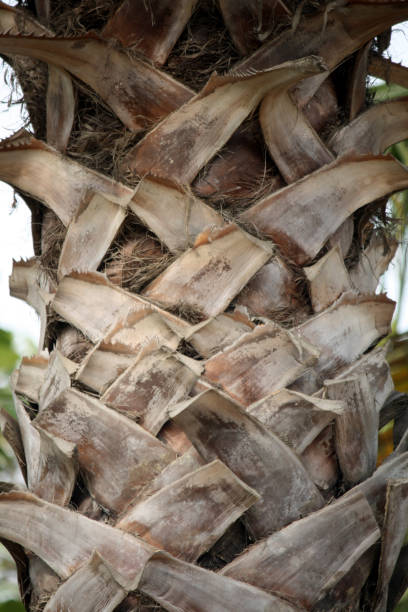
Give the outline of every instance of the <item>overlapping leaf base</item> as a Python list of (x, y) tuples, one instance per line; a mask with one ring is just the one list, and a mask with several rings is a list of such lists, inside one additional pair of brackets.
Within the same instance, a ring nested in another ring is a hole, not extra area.
[(366, 107), (367, 68), (384, 30), (408, 17), (408, 2), (296, 2), (281, 0), (179, 0), (58, 2), (37, 0), (35, 14), (0, 4), (0, 50), (15, 67), (31, 112), (36, 136), (22, 131), (0, 144), (0, 177), (24, 194), (33, 212), (36, 258), (15, 263), (10, 281), (11, 294), (25, 300), (40, 314), (42, 331), (38, 356), (24, 359), (13, 377), (17, 420), (3, 413), (3, 432), (14, 449), (28, 487), (4, 486), (0, 498), (0, 536), (17, 560), (22, 595), (28, 610), (89, 612), (163, 609), (188, 612), (331, 610), (391, 610), (402, 593), (407, 555), (403, 542), (408, 525), (408, 434), (399, 430), (394, 453), (376, 470), (378, 429), (398, 412), (399, 424), (404, 396), (395, 397), (384, 348), (377, 344), (388, 332), (395, 304), (375, 290), (398, 245), (386, 227), (385, 204), (388, 194), (408, 187), (408, 170), (383, 152), (387, 146), (408, 136), (407, 99)]

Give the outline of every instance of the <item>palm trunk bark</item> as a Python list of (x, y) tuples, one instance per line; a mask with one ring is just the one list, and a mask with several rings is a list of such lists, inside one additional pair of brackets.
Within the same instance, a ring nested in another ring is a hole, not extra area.
[(0, 51), (17, 71), (35, 133), (20, 132), (0, 144), (0, 177), (26, 196), (36, 228), (36, 258), (14, 264), (10, 293), (28, 302), (42, 318), (39, 355), (24, 359), (13, 377), (17, 420), (3, 414), (3, 430), (21, 464), (27, 489), (4, 487), (0, 499), (0, 536), (18, 561), (20, 585), (27, 610), (121, 611), (159, 609), (190, 612), (389, 609), (398, 601), (407, 523), (408, 461), (406, 429), (398, 433), (392, 455), (377, 470), (378, 428), (395, 416), (393, 385), (381, 340), (389, 331), (395, 303), (375, 290), (397, 247), (385, 215), (387, 195), (408, 187), (408, 170), (384, 150), (408, 135), (406, 99), (369, 107), (366, 85), (368, 67), (378, 65), (385, 30), (408, 17), (408, 2), (319, 3), (181, 0), (59, 2), (44, 0), (17, 9), (0, 4)]

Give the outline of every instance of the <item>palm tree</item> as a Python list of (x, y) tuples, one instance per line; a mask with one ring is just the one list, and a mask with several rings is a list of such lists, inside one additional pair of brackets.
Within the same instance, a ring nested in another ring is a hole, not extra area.
[(386, 196), (408, 186), (408, 171), (384, 149), (408, 136), (407, 98), (371, 106), (366, 91), (368, 65), (382, 56), (390, 26), (408, 18), (408, 2), (294, 2), (290, 0), (202, 0), (84, 1), (26, 0), (18, 9), (0, 4), (0, 51), (10, 62), (21, 85), (34, 133), (21, 131), (0, 144), (0, 177), (21, 192), (32, 211), (35, 259), (15, 263), (10, 282), (11, 293), (32, 305), (41, 317), (40, 353), (23, 361), (13, 376), (17, 421), (3, 413), (3, 432), (15, 450), (28, 488), (3, 485), (0, 501), (0, 536), (16, 559), (22, 596), (27, 610), (120, 611), (160, 609), (186, 611), (393, 610), (407, 585), (405, 533), (408, 526), (408, 437), (403, 430), (390, 457), (376, 470), (378, 427), (406, 406), (406, 395), (395, 395), (381, 340), (388, 333), (395, 303), (374, 291), (397, 246), (386, 210)]

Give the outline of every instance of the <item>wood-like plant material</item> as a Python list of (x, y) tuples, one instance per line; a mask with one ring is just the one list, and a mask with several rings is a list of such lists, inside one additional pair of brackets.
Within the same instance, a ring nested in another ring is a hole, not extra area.
[(224, 313), (193, 326), (185, 336), (185, 338), (201, 356), (207, 358), (228, 346), (245, 334), (251, 331), (255, 326), (248, 317), (237, 312), (233, 313)]
[[(181, 322), (177, 321), (175, 317), (168, 317), (164, 318), (163, 313), (158, 311), (152, 310), (131, 311), (129, 315), (120, 319), (112, 325), (107, 334), (96, 346), (96, 349), (125, 354), (138, 354), (142, 349), (145, 355), (149, 351), (164, 347), (171, 349), (176, 349), (182, 336), (178, 334), (178, 324), (180, 323), (180, 330), (188, 332), (190, 326), (186, 325), (183, 328)], [(93, 352), (91, 351), (88, 356), (92, 357)], [(175, 331), (172, 327), (174, 322)]]
[(133, 46), (140, 52), (155, 63), (161, 65), (165, 63), (172, 48), (181, 34), (195, 7), (197, 0), (149, 0), (148, 4), (136, 4), (130, 0), (124, 0), (115, 13), (107, 23), (102, 32), (103, 36), (109, 39), (115, 38), (121, 42), (124, 47)]
[(289, 268), (280, 257), (275, 257), (257, 272), (237, 297), (237, 304), (245, 306), (254, 315), (268, 317), (279, 316), (279, 313), (288, 311), (292, 312), (300, 305), (301, 301), (298, 296), (297, 287), (293, 272)]
[(117, 582), (109, 567), (96, 551), (88, 561), (75, 572), (67, 581), (63, 583), (49, 601), (44, 609), (44, 612), (59, 612), (64, 609), (69, 610), (81, 609), (84, 612), (109, 612), (115, 609), (118, 604), (125, 598), (127, 593)]
[[(0, 502), (2, 513), (0, 524), (0, 533), (2, 537), (11, 538), (31, 550), (41, 558), (62, 578), (67, 578), (97, 551), (115, 573), (115, 577), (121, 586), (128, 590), (136, 588), (145, 563), (155, 552), (154, 548), (140, 540), (103, 523), (91, 520), (86, 517), (45, 501), (28, 492), (1, 493)], [(53, 529), (49, 531), (49, 523), (53, 523)]]
[(13, 262), (13, 268), (12, 273), (9, 279), (10, 295), (24, 300), (35, 309), (40, 319), (40, 327), (39, 350), (42, 350), (46, 331), (47, 319), (47, 305), (49, 301), (47, 294), (51, 288), (52, 284), (46, 272), (43, 271), (39, 262), (35, 257), (27, 261)]
[(395, 63), (388, 59), (374, 56), (370, 58), (369, 69), (369, 73), (383, 79), (388, 82), (396, 83), (404, 87), (408, 87), (408, 72), (405, 66)]
[(122, 206), (115, 203), (98, 194), (94, 194), (88, 202), (84, 202), (81, 208), (72, 220), (68, 228), (62, 249), (58, 267), (59, 279), (74, 271), (79, 272), (95, 271), (99, 265), (123, 221), (126, 215), (126, 209)]
[(17, 399), (15, 404), (24, 450), (25, 462), (27, 466), (27, 483), (29, 490), (43, 499), (61, 505), (66, 505), (70, 501), (77, 476), (77, 463), (75, 445), (62, 439), (57, 438), (38, 427), (32, 425), (29, 417), (22, 403)]
[(84, 359), (79, 368), (76, 377), (78, 380), (89, 388), (99, 393), (103, 393), (109, 385), (127, 369), (137, 358), (135, 354), (130, 354), (119, 352), (114, 352), (107, 350), (103, 350), (93, 349), (88, 356)]
[(89, 196), (89, 192), (99, 193), (115, 203), (124, 205), (128, 203), (132, 194), (132, 190), (108, 177), (93, 171), (61, 155), (49, 146), (37, 140), (28, 133), (22, 132), (1, 143), (0, 152), (0, 178), (32, 196), (53, 210), (65, 225), (69, 224)]
[[(240, 65), (241, 70), (253, 69), (260, 70), (292, 59), (314, 54), (321, 56), (331, 71), (347, 57), (376, 35), (394, 24), (408, 17), (408, 3), (403, 1), (396, 3), (386, 3), (357, 4), (350, 2), (345, 6), (339, 5), (329, 9), (324, 8), (315, 15), (310, 17), (297, 27), (286, 29), (278, 36), (264, 43), (254, 54), (243, 61)], [(306, 100), (310, 99), (322, 82), (321, 78), (305, 81), (304, 90), (301, 95)]]
[[(76, 369), (76, 365), (61, 354), (58, 349), (54, 349), (50, 356), (47, 369), (44, 375), (44, 380), (40, 388), (38, 396), (39, 411), (46, 409), (62, 392), (71, 387), (71, 379), (70, 375), (75, 373)], [(16, 389), (18, 392), (18, 385)]]
[(161, 489), (152, 496), (131, 507), (116, 526), (142, 538), (153, 546), (166, 550), (178, 558), (192, 562), (209, 549), (232, 523), (236, 520), (250, 507), (259, 500), (259, 495), (240, 480), (219, 460), (215, 460)]
[(251, 278), (272, 255), (272, 248), (268, 243), (258, 240), (243, 232), (236, 225), (229, 225), (224, 229), (205, 232), (197, 237), (194, 248), (183, 254), (143, 291), (144, 295), (168, 308), (177, 308), (181, 309), (185, 306), (207, 317), (219, 315)]
[(394, 256), (398, 247), (398, 242), (394, 239), (389, 239), (374, 233), (365, 249), (361, 251), (359, 260), (355, 266), (349, 270), (350, 279), (355, 288), (359, 290), (360, 293), (365, 294), (375, 293), (381, 277), (387, 268)]
[[(238, 476), (261, 495), (261, 499), (247, 512), (246, 519), (251, 532), (257, 538), (265, 536), (294, 520), (323, 506), (323, 501), (317, 489), (310, 480), (300, 461), (290, 449), (256, 419), (243, 411), (239, 406), (215, 391), (207, 391), (176, 408), (171, 415), (184, 430), (198, 451), (208, 461), (219, 458)], [(290, 490), (291, 501), (289, 507), (284, 501)], [(248, 450), (244, 453), (239, 450), (243, 447)], [(257, 464), (257, 470), (252, 469)]]
[(401, 550), (389, 587), (387, 607), (389, 610), (393, 610), (404, 594), (408, 586), (408, 575), (407, 571), (408, 561), (408, 545), (404, 545)]
[(366, 90), (366, 83), (367, 79), (369, 55), (371, 47), (371, 41), (364, 46), (360, 48), (356, 55), (354, 63), (353, 70), (351, 77), (351, 82), (348, 91), (349, 117), (351, 121), (358, 115), (365, 106)]
[(330, 499), (334, 492), (334, 488), (339, 479), (340, 473), (335, 448), (334, 428), (332, 424), (328, 424), (303, 452), (301, 456), (301, 460), (309, 475), (309, 476), (316, 486), (326, 494), (326, 498)]
[[(51, 63), (66, 70), (90, 86), (113, 110), (119, 118), (130, 130), (138, 131), (146, 127), (149, 121), (159, 119), (178, 108), (192, 96), (191, 91), (147, 62), (135, 57), (131, 58), (127, 55), (118, 51), (96, 36), (90, 34), (85, 37), (74, 39), (5, 36), (0, 36), (0, 52), (7, 54), (20, 54)], [(103, 64), (104, 73), (99, 72)]]
[[(75, 100), (73, 86), (70, 75), (64, 70), (49, 63), (48, 68), (48, 81), (46, 105), (47, 125), (47, 142), (52, 146), (61, 151), (66, 149), (74, 121), (75, 107)], [(50, 31), (25, 13), (1, 2), (0, 7), (0, 34), (26, 35), (49, 35)], [(46, 17), (45, 21), (48, 22), (47, 11), (43, 11)]]
[(406, 533), (408, 526), (408, 482), (405, 478), (400, 480), (389, 480), (387, 486), (385, 517), (383, 532), (382, 545), (379, 567), (379, 576), (377, 586), (377, 600), (375, 610), (380, 611), (386, 609), (388, 590), (388, 585), (391, 579)]
[(166, 324), (164, 320), (156, 312), (151, 313), (136, 313), (114, 325), (104, 339), (99, 342), (89, 352), (82, 361), (76, 373), (76, 378), (91, 389), (101, 394), (106, 390), (109, 385), (131, 365), (132, 365), (141, 353), (145, 356), (152, 351), (158, 350), (159, 346), (175, 350), (181, 340)]
[(387, 484), (390, 479), (406, 479), (408, 471), (408, 451), (401, 454), (392, 454), (381, 464), (370, 478), (357, 485), (346, 494), (346, 497), (353, 496), (355, 492), (360, 492), (364, 494), (370, 505), (381, 527), (384, 520), (384, 513), (385, 509)]
[(379, 428), (383, 427), (386, 423), (381, 423), (381, 408), (392, 391), (394, 387), (390, 372), (390, 367), (386, 359), (386, 348), (379, 346), (361, 357), (350, 366), (342, 369), (339, 378), (344, 378), (366, 376), (372, 393), (376, 409), (380, 416)]
[(172, 405), (186, 398), (198, 377), (200, 370), (195, 372), (183, 362), (183, 358), (162, 349), (152, 352), (146, 356), (142, 353), (139, 358), (124, 371), (106, 390), (101, 399), (106, 405), (133, 419), (154, 435), (158, 433), (163, 425), (168, 419), (168, 412)]
[[(181, 332), (185, 331), (190, 327), (187, 323), (175, 316), (163, 310), (139, 296), (128, 293), (110, 284), (102, 274), (84, 274), (67, 276), (60, 282), (52, 304), (55, 311), (67, 321), (76, 327), (89, 337), (91, 341), (96, 342), (103, 340), (107, 333), (134, 314), (145, 315), (155, 312), (161, 314), (170, 328)], [(88, 316), (88, 308), (92, 308), (93, 316), (92, 322)], [(105, 307), (110, 304), (110, 311)]]
[(333, 248), (338, 247), (344, 259), (346, 257), (349, 251), (353, 241), (354, 229), (354, 224), (353, 217), (348, 217), (332, 235), (329, 239), (329, 245)]
[(328, 145), (337, 155), (354, 154), (367, 154), (378, 155), (382, 153), (390, 146), (408, 136), (408, 119), (407, 106), (408, 98), (405, 97), (375, 105), (360, 115), (353, 121), (336, 132), (329, 141)]
[(215, 355), (206, 362), (205, 369), (205, 377), (213, 384), (220, 385), (229, 395), (240, 403), (246, 406), (281, 388), (289, 385), (301, 376), (312, 365), (316, 362), (319, 353), (310, 344), (301, 341), (297, 342), (292, 334), (275, 324), (270, 324), (258, 327), (250, 333), (246, 334), (223, 351)]
[(13, 451), (18, 463), (22, 475), (25, 482), (27, 483), (27, 467), (25, 461), (25, 456), (23, 443), (20, 428), (17, 420), (13, 417), (2, 407), (0, 414), (0, 422), (1, 432)]
[(30, 603), (34, 606), (43, 605), (44, 602), (48, 600), (60, 585), (60, 580), (57, 574), (46, 564), (38, 557), (34, 555), (30, 555), (29, 562), (29, 574), (33, 587)]
[(66, 150), (71, 133), (75, 114), (75, 101), (71, 77), (65, 70), (49, 64), (48, 71), (49, 76), (47, 94), (47, 142), (58, 150), (62, 152)]
[(245, 1), (239, 0), (220, 0), (220, 7), (225, 21), (235, 45), (244, 56), (257, 48), (263, 41), (269, 37), (273, 30), (285, 16), (290, 15), (290, 11), (282, 0), (267, 0), (260, 5), (254, 0)]
[(237, 131), (220, 151), (207, 168), (205, 172), (201, 172), (193, 184), (195, 194), (212, 202), (222, 202), (224, 206), (231, 210), (248, 207), (255, 197), (263, 193), (267, 193), (283, 185), (282, 179), (275, 172), (267, 171), (267, 164), (264, 152), (260, 150), (255, 140), (242, 129)]
[(139, 183), (135, 194), (128, 206), (160, 239), (171, 251), (181, 251), (192, 245), (197, 235), (207, 226), (220, 226), (224, 223), (221, 215), (197, 198), (191, 193), (178, 190), (173, 187), (153, 180), (143, 179)]
[(336, 416), (344, 413), (345, 407), (342, 401), (334, 401), (306, 395), (288, 390), (283, 390), (272, 394), (247, 408), (248, 413), (257, 418), (260, 422), (277, 435), (298, 454), (302, 454), (318, 435)]
[(12, 384), (14, 391), (26, 397), (35, 402), (39, 402), (39, 396), (41, 387), (44, 381), (45, 375), (48, 365), (48, 358), (41, 356), (37, 356), (30, 358), (24, 357), (18, 370), (13, 373)]
[(149, 133), (129, 156), (129, 165), (140, 177), (149, 174), (180, 185), (191, 183), (199, 171), (227, 141), (243, 121), (256, 107), (267, 92), (274, 89), (280, 90), (288, 88), (303, 78), (325, 70), (317, 58), (306, 58), (295, 62), (289, 62), (275, 68), (257, 73), (236, 72), (224, 77), (214, 75), (201, 93)]
[(177, 559), (157, 554), (147, 563), (140, 582), (140, 590), (152, 597), (166, 609), (172, 611), (178, 608), (185, 611), (196, 610), (203, 612), (213, 612), (218, 609), (232, 610), (244, 609), (248, 612), (294, 612), (299, 609), (277, 596), (265, 592), (245, 583), (236, 581), (193, 565), (189, 565)]
[(334, 162), (334, 157), (321, 140), (302, 112), (296, 105), (288, 92), (280, 90), (278, 93), (272, 92), (265, 96), (260, 108), (260, 122), (264, 137), (270, 153), (286, 182), (291, 184), (324, 165)]
[[(99, 401), (75, 390), (68, 390), (63, 393), (45, 410), (38, 415), (34, 423), (55, 436), (77, 445), (79, 465), (91, 493), (103, 506), (119, 513), (156, 474), (175, 458), (174, 453), (143, 429), (116, 412), (106, 407)], [(129, 463), (133, 464), (131, 470), (123, 469)]]
[(326, 593), (323, 598), (319, 600), (314, 608), (315, 612), (339, 612), (353, 606), (356, 611), (360, 606), (361, 592), (368, 578), (376, 556), (376, 548), (375, 546), (368, 549), (358, 560), (337, 584)]
[[(164, 488), (168, 487), (173, 483), (194, 472), (205, 464), (204, 460), (194, 448), (191, 444), (188, 450), (178, 449), (180, 456), (170, 463), (152, 480), (146, 486), (137, 498), (137, 504), (142, 503), (145, 499), (149, 498)], [(131, 508), (126, 510), (119, 518), (119, 523), (131, 510)], [(175, 426), (173, 421), (171, 425)], [(168, 437), (166, 441), (168, 442)]]
[(349, 485), (353, 485), (371, 476), (376, 466), (378, 447), (378, 431), (379, 420), (366, 375), (355, 378), (344, 378), (340, 380), (333, 380), (325, 382), (329, 398), (333, 400), (342, 400), (345, 404), (345, 411), (337, 416), (335, 429), (336, 451), (343, 477)]
[(391, 156), (361, 156), (342, 158), (262, 200), (241, 215), (240, 219), (276, 242), (284, 253), (299, 265), (306, 263), (316, 256), (329, 237), (346, 219), (350, 215), (364, 205), (371, 201), (408, 186), (408, 171)]
[[(297, 612), (392, 611), (406, 584), (407, 550), (401, 546), (406, 523), (408, 452), (406, 398), (396, 397), (385, 352), (395, 303), (377, 292), (378, 281), (397, 250), (396, 223), (385, 213), (386, 196), (408, 186), (408, 168), (383, 152), (407, 133), (406, 98), (376, 105), (367, 91), (366, 74), (386, 66), (382, 56), (392, 24), (408, 18), (408, 0), (262, 0), (68, 0), (17, 0), (17, 8), (0, 3), (0, 53), (14, 71), (5, 74), (14, 94), (22, 90), (32, 134), (22, 130), (0, 143), (0, 175), (26, 199), (31, 211), (35, 258), (13, 264), (10, 294), (29, 303), (42, 319), (38, 355), (24, 359), (12, 377), (18, 420), (2, 411), (0, 427), (15, 453), (28, 490), (5, 482), (0, 488), (0, 537), (17, 561), (20, 587), (27, 612), (166, 610), (170, 612)], [(378, 429), (394, 418), (394, 451), (376, 471)], [(405, 83), (407, 69), (387, 63), (392, 81)]]
[[(223, 569), (221, 574), (256, 585), (267, 591), (275, 591), (310, 609), (324, 594), (331, 586), (340, 580), (364, 552), (376, 542), (380, 536), (380, 532), (366, 499), (360, 493), (343, 498), (321, 510), (295, 522), (256, 545)], [(346, 511), (348, 518), (347, 526), (344, 525), (344, 515)], [(326, 547), (328, 538), (331, 546)]]
[(338, 247), (334, 247), (326, 255), (319, 259), (314, 265), (303, 268), (309, 283), (309, 288), (313, 309), (317, 313), (322, 311), (331, 305), (344, 293), (348, 291), (352, 288), (350, 278)]
[(318, 376), (334, 377), (341, 368), (351, 363), (359, 357), (374, 343), (389, 332), (395, 304), (383, 295), (357, 296), (350, 294), (346, 294), (332, 306), (304, 323), (293, 330), (304, 341), (309, 343), (317, 349), (320, 353), (314, 369)]

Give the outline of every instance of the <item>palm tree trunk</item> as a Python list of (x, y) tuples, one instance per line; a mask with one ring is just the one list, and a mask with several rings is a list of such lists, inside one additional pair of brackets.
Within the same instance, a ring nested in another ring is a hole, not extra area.
[(405, 562), (403, 543), (408, 524), (408, 436), (400, 430), (392, 454), (377, 470), (378, 428), (397, 414), (393, 386), (382, 340), (388, 333), (395, 303), (375, 290), (397, 247), (386, 212), (387, 195), (408, 187), (408, 169), (383, 151), (408, 135), (406, 98), (371, 107), (366, 90), (367, 72), (383, 52), (384, 31), (408, 17), (408, 2), (313, 2), (232, 0), (73, 1), (40, 0), (15, 8), (0, 4), (0, 51), (13, 67), (21, 85), (35, 134), (21, 131), (0, 144), (0, 176), (23, 194), (34, 216), (36, 258), (14, 264), (10, 292), (36, 308), (42, 322), (39, 355), (24, 359), (12, 378), (17, 420), (3, 414), (3, 430), (21, 465), (27, 489), (4, 486), (0, 498), (0, 536), (17, 560), (20, 584), (26, 610), (120, 611), (160, 609), (189, 611), (391, 610), (401, 594), (400, 576)]

